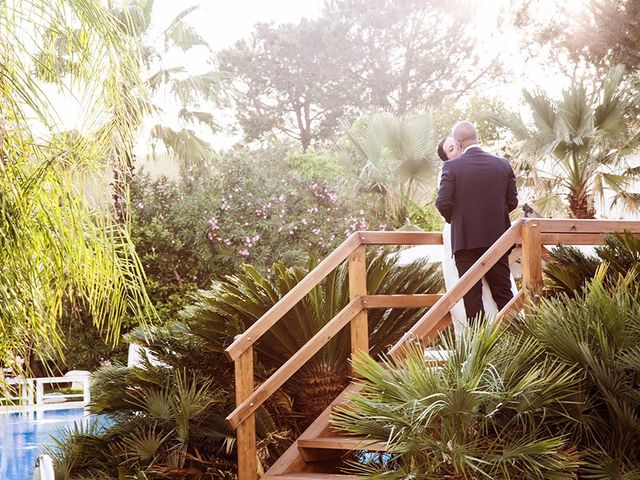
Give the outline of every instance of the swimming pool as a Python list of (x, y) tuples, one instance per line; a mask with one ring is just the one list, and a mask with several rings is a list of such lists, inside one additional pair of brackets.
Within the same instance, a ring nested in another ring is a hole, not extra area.
[(32, 412), (4, 414), (0, 415), (0, 480), (31, 480), (34, 463), (43, 446), (53, 444), (52, 436), (60, 435), (60, 430), (66, 427), (73, 426), (74, 422), (82, 421), (84, 417), (84, 409), (63, 409)]

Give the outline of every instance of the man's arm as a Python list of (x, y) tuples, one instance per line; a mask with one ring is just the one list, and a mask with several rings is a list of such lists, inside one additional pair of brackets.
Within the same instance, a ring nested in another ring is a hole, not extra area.
[(506, 201), (509, 212), (512, 212), (517, 207), (518, 203), (517, 191), (516, 182), (515, 176), (513, 170), (509, 164), (509, 176), (507, 188)]
[(447, 223), (451, 223), (451, 216), (453, 209), (453, 202), (455, 187), (455, 177), (451, 171), (449, 162), (444, 162), (441, 176), (439, 192), (436, 201), (436, 207), (441, 214), (445, 219)]

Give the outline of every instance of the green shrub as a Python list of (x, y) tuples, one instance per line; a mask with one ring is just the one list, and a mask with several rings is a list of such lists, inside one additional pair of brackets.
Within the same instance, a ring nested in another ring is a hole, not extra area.
[[(132, 236), (147, 274), (149, 294), (159, 311), (161, 318), (170, 318), (184, 305), (188, 292), (207, 287), (215, 280), (238, 271), (243, 262), (265, 271), (277, 260), (289, 265), (306, 265), (311, 257), (323, 258), (355, 230), (386, 228), (384, 222), (378, 220), (365, 204), (367, 198), (354, 198), (341, 192), (342, 179), (328, 178), (310, 178), (307, 171), (302, 175), (290, 167), (282, 152), (275, 150), (258, 151), (238, 150), (225, 153), (218, 158), (210, 175), (196, 177), (187, 175), (174, 182), (166, 178), (152, 179), (143, 173), (134, 182), (131, 195), (132, 215)], [(319, 169), (327, 174), (334, 171)]]

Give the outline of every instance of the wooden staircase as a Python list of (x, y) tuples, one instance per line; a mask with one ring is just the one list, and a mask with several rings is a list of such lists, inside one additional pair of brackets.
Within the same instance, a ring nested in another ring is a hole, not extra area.
[[(493, 265), (516, 245), (522, 245), (522, 288), (514, 298), (498, 315), (500, 321), (507, 321), (524, 306), (525, 310), (539, 298), (543, 287), (541, 262), (545, 245), (570, 244), (600, 244), (605, 233), (629, 231), (640, 235), (640, 222), (628, 221), (524, 219), (514, 224), (461, 278), (457, 284), (444, 295), (367, 295), (365, 253), (366, 245), (403, 245), (442, 244), (442, 234), (422, 232), (355, 232), (245, 332), (237, 337), (226, 351), (227, 358), (235, 362), (236, 409), (226, 417), (230, 426), (237, 430), (238, 480), (255, 480), (258, 475), (255, 432), (255, 411), (345, 326), (349, 325), (351, 333), (351, 352), (368, 351), (367, 310), (373, 308), (408, 308), (429, 307), (428, 311), (387, 353), (393, 357), (403, 357), (405, 346), (416, 341), (426, 345), (451, 323), (450, 310)], [(336, 267), (346, 259), (349, 263), (349, 280), (350, 302), (301, 349), (258, 387), (254, 388), (253, 363), (253, 344)], [(339, 463), (353, 451), (386, 452), (388, 447), (385, 442), (348, 436), (331, 428), (330, 419), (332, 407), (345, 403), (347, 395), (358, 391), (358, 385), (352, 382), (314, 421), (261, 478), (268, 480), (357, 480), (358, 476), (339, 474)]]

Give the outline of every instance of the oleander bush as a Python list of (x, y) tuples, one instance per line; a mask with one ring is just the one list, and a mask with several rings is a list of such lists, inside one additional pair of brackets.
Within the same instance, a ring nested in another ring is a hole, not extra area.
[(146, 271), (150, 295), (160, 312), (161, 318), (172, 318), (185, 303), (186, 293), (207, 287), (227, 274), (237, 273), (244, 262), (266, 271), (275, 261), (282, 261), (287, 265), (306, 266), (311, 256), (323, 258), (355, 230), (387, 228), (383, 218), (368, 210), (366, 195), (354, 198), (343, 188), (342, 179), (333, 177), (336, 168), (328, 158), (308, 153), (300, 157), (275, 148), (258, 151), (241, 150), (229, 151), (216, 159), (209, 174), (186, 175), (175, 181), (165, 178), (153, 179), (143, 173), (134, 182), (131, 195), (132, 215), (132, 236)]

